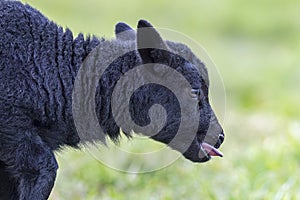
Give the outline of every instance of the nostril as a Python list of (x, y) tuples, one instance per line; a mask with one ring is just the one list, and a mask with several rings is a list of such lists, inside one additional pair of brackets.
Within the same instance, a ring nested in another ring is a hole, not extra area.
[(224, 135), (222, 131), (221, 135), (220, 133), (217, 141), (214, 147), (219, 148), (223, 142), (224, 140)]
[(219, 139), (220, 143), (223, 143), (224, 139), (224, 133), (223, 132), (219, 135)]

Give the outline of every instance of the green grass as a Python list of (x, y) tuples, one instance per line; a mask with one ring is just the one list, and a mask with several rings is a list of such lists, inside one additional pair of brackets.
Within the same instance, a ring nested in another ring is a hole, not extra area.
[[(194, 164), (181, 158), (170, 166), (155, 172), (137, 175), (124, 173), (111, 169), (100, 163), (87, 153), (69, 150), (57, 155), (60, 166), (57, 181), (51, 196), (52, 200), (63, 199), (190, 199), (296, 199), (300, 197), (299, 189), (300, 185), (300, 109), (299, 102), (300, 96), (299, 87), (300, 69), (299, 65), (300, 45), (299, 37), (300, 33), (300, 4), (299, 0), (229, 1), (185, 1), (157, 0), (149, 1), (133, 0), (129, 1), (79, 0), (50, 1), (24, 0), (39, 9), (51, 19), (74, 31), (94, 34), (101, 36), (112, 37), (115, 24), (119, 21), (125, 21), (134, 26), (141, 17), (159, 27), (168, 28), (184, 33), (203, 45), (218, 67), (226, 89), (227, 102), (225, 119), (223, 123), (226, 133), (226, 140), (221, 149), (225, 154), (224, 158), (217, 158), (206, 164)], [(150, 143), (141, 147), (150, 148), (154, 144)], [(137, 144), (133, 144), (134, 148), (142, 148)]]

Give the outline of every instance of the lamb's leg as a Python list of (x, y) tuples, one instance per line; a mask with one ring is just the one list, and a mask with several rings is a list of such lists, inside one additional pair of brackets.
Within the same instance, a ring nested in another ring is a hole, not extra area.
[(13, 152), (7, 152), (12, 155), (6, 155), (6, 161), (4, 161), (8, 166), (7, 168), (9, 172), (18, 183), (18, 187), (17, 187), (20, 200), (43, 200), (48, 198), (53, 187), (55, 179), (58, 166), (53, 153), (49, 147), (43, 142), (36, 132), (32, 131), (27, 131), (21, 135), (21, 137), (18, 133), (18, 142), (14, 144), (14, 147), (12, 148)]

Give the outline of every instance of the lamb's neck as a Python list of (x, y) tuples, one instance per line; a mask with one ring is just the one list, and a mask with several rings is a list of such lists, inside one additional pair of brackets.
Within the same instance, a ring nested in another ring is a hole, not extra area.
[[(114, 119), (111, 108), (113, 91), (115, 91), (115, 86), (122, 76), (141, 63), (141, 61), (136, 51), (136, 45), (134, 41), (128, 41), (112, 40), (103, 42), (96, 49), (95, 53), (89, 58), (92, 59), (88, 62), (95, 64), (96, 73), (99, 75), (96, 80), (96, 85), (92, 86), (94, 87), (96, 86), (95, 96), (91, 97), (95, 102), (95, 109), (99, 124), (104, 133), (108, 135), (111, 139), (116, 140), (119, 136), (119, 128)], [(115, 95), (121, 95), (120, 93)]]
[[(49, 80), (47, 84), (60, 85), (59, 87), (62, 88), (59, 92), (61, 92), (61, 95), (56, 95), (62, 98), (58, 100), (64, 109), (64, 113), (67, 123), (73, 123), (72, 114), (72, 94), (78, 73), (78, 72), (84, 61), (93, 50), (103, 41), (95, 37), (90, 37), (84, 38), (83, 34), (79, 34), (76, 38), (73, 38), (73, 33), (69, 30), (63, 31), (63, 29), (59, 27), (56, 37), (52, 42), (55, 43), (55, 47), (51, 54), (47, 57), (46, 53), (43, 53), (42, 57), (45, 62), (49, 66), (51, 66), (52, 70), (57, 72), (55, 78)], [(49, 89), (48, 93), (51, 94), (54, 92)], [(56, 111), (52, 113), (55, 115)], [(63, 104), (60, 102), (65, 102)], [(59, 83), (52, 83), (57, 82)]]
[[(115, 39), (111, 40), (102, 40), (96, 48), (85, 57), (84, 61), (80, 67), (77, 74), (73, 92), (73, 105), (72, 103), (74, 121), (77, 127), (77, 131), (85, 133), (85, 135), (81, 136), (82, 141), (89, 141), (102, 140), (102, 136), (106, 134), (115, 141), (119, 135), (119, 128), (114, 121), (114, 119), (110, 109), (111, 105), (111, 99), (114, 88), (121, 77), (131, 69), (141, 63), (135, 49), (135, 41), (123, 41)], [(102, 130), (104, 134), (98, 134), (98, 128)], [(96, 128), (98, 123), (100, 127)], [(83, 55), (82, 53), (78, 53), (79, 55)]]
[(100, 39), (99, 39), (94, 36), (90, 37), (89, 35), (85, 40), (84, 35), (80, 33), (75, 39), (73, 39), (73, 35), (71, 31), (67, 29), (64, 33), (62, 38), (63, 48), (62, 55), (62, 59), (64, 59), (64, 62), (57, 62), (59, 63), (63, 63), (67, 62), (72, 69), (69, 70), (72, 71), (72, 76), (74, 79), (81, 65), (84, 60), (93, 49), (100, 44)]

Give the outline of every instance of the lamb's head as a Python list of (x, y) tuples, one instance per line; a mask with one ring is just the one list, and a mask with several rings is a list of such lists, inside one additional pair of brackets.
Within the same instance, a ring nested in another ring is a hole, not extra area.
[(98, 87), (100, 92), (96, 96), (97, 106), (96, 110), (98, 119), (103, 130), (107, 134), (114, 140), (118, 137), (120, 127), (127, 136), (132, 131), (148, 136), (157, 141), (164, 143), (183, 154), (186, 158), (194, 162), (204, 162), (209, 160), (213, 156), (222, 156), (221, 152), (217, 150), (224, 139), (224, 133), (210, 105), (208, 96), (209, 90), (209, 84), (207, 71), (204, 65), (191, 51), (187, 46), (177, 43), (163, 40), (157, 30), (145, 20), (139, 20), (137, 31), (132, 30), (128, 25), (121, 23), (116, 25), (117, 42), (122, 46), (135, 49), (126, 52), (117, 58), (102, 74)]

